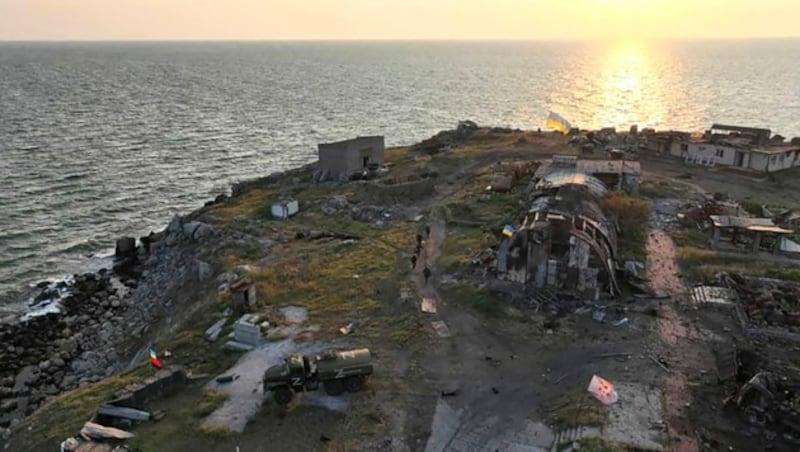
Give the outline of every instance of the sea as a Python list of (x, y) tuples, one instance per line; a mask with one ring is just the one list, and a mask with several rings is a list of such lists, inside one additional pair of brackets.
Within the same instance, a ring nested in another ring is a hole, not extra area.
[(187, 213), (218, 194), (227, 192), (231, 183), (315, 161), (317, 143), (365, 135), (385, 135), (387, 145), (408, 145), (468, 118), (482, 125), (535, 129), (542, 126), (549, 111), (556, 111), (580, 128), (640, 126), (661, 129), (702, 130), (714, 122), (766, 127), (787, 137), (800, 135), (800, 39), (740, 41), (468, 42), (0, 42), (0, 309), (13, 310), (25, 303), (21, 289), (37, 282), (108, 265), (115, 238), (126, 235), (138, 236), (163, 228), (173, 215)]

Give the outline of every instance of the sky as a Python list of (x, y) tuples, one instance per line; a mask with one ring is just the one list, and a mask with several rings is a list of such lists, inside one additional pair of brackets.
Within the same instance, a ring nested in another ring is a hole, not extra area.
[(618, 38), (723, 38), (786, 37), (800, 36), (800, 0), (0, 0), (0, 40), (166, 40), (377, 39), (517, 39), (526, 40)]

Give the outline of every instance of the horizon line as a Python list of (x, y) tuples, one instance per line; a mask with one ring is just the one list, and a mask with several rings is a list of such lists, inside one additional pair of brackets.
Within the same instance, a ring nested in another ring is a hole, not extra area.
[(668, 41), (744, 41), (767, 40), (789, 40), (800, 39), (800, 35), (792, 36), (762, 36), (740, 37), (678, 37), (672, 36), (626, 37), (622, 36), (562, 38), (424, 38), (108, 38), (74, 38), (40, 39), (33, 38), (19, 39), (0, 39), (0, 43), (72, 43), (76, 42), (99, 43), (118, 42), (122, 43), (145, 42), (283, 42), (575, 42), (598, 41), (620, 41), (624, 40), (647, 41), (659, 40)]

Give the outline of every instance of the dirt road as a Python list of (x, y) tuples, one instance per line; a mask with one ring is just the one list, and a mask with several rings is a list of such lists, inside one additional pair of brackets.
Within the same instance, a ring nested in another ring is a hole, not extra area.
[(647, 244), (648, 258), (648, 286), (651, 291), (664, 293), (670, 296), (670, 301), (661, 305), (657, 322), (658, 335), (663, 344), (662, 356), (667, 356), (670, 372), (663, 377), (662, 387), (664, 398), (664, 412), (669, 442), (668, 450), (687, 452), (700, 450), (694, 435), (693, 425), (689, 422), (688, 409), (692, 402), (688, 382), (689, 372), (708, 367), (711, 358), (710, 353), (705, 346), (695, 325), (682, 316), (679, 309), (686, 306), (689, 301), (688, 290), (680, 279), (674, 244), (670, 236), (662, 230), (654, 229), (650, 232)]

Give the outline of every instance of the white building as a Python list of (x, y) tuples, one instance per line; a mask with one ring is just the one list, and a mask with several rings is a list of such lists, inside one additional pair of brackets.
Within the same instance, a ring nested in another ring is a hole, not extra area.
[[(768, 129), (760, 129), (731, 126), (715, 125), (701, 137), (697, 136), (691, 137), (687, 140), (673, 141), (670, 146), (670, 154), (677, 157), (683, 158), (686, 162), (708, 166), (726, 166), (761, 172), (773, 172), (800, 166), (800, 145), (770, 142)], [(734, 133), (726, 134), (714, 133), (718, 131), (733, 131)]]

